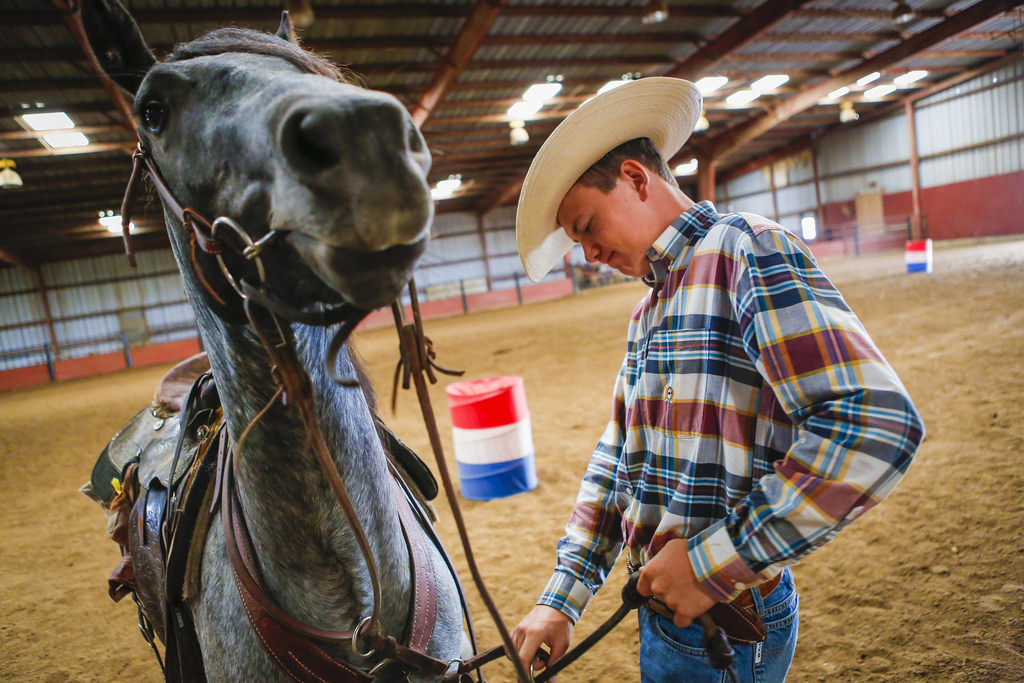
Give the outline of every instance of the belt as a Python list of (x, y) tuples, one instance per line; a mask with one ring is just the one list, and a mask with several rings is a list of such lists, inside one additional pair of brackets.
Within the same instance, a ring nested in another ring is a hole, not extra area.
[[(729, 603), (718, 603), (708, 610), (713, 619), (726, 633), (730, 640), (749, 643), (763, 641), (766, 635), (764, 624), (756, 612), (753, 591), (757, 590), (763, 598), (767, 598), (780, 583), (783, 573), (781, 572), (771, 579), (743, 592)], [(652, 612), (670, 620), (674, 618), (674, 612), (664, 603), (656, 598), (652, 598), (645, 604)]]

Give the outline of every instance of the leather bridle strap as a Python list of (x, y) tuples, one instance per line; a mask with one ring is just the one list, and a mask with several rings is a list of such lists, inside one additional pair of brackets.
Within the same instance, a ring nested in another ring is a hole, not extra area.
[[(476, 563), (449, 471), (446, 463), (434, 413), (432, 408), (424, 374), (429, 373), (432, 381), (437, 382), (429, 368), (436, 367), (429, 341), (423, 334), (422, 321), (419, 314), (418, 299), (414, 282), (410, 281), (409, 290), (414, 318), (414, 322), (404, 322), (402, 309), (397, 303), (392, 306), (401, 346), (401, 361), (405, 368), (403, 387), (408, 389), (410, 377), (414, 383), (424, 422), (449, 504), (475, 585), (501, 637), (505, 652), (509, 653), (520, 683), (530, 683), (532, 678), (518, 657), (507, 628), (485, 584)], [(464, 666), (463, 671), (469, 668)]]

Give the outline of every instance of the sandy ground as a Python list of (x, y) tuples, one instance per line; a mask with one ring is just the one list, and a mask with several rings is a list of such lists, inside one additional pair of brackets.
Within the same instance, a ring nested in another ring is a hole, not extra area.
[[(790, 681), (1024, 681), (1024, 331), (1024, 238), (937, 245), (934, 274), (905, 275), (901, 252), (823, 263), (907, 385), (926, 421), (928, 437), (907, 477), (891, 498), (795, 568), (802, 609), (801, 636)], [(104, 513), (77, 491), (108, 438), (148, 400), (165, 367), (137, 370), (0, 394), (0, 679), (56, 682), (159, 679), (159, 670), (137, 630), (134, 607), (127, 601), (114, 605), (105, 594), (105, 579), (117, 559), (117, 548), (104, 536)], [(624, 348), (625, 323), (643, 285), (629, 283), (585, 292), (567, 299), (426, 323), (441, 364), (465, 369), (469, 378), (511, 373), (524, 376), (532, 417), (540, 487), (530, 493), (485, 503), (460, 500), (484, 577), (509, 626), (528, 611), (553, 566), (553, 551), (590, 453), (606, 418), (612, 380)], [(638, 681), (636, 624), (630, 619), (559, 679), (567, 681)], [(360, 333), (357, 342), (386, 406), (397, 348), (392, 329)], [(471, 585), (450, 513), (442, 500), (440, 530), (461, 568), (483, 644), (497, 643), (497, 635)], [(410, 391), (399, 397), (397, 414), (386, 417), (402, 438), (424, 455), (430, 452), (415, 399)], [(579, 640), (616, 607), (624, 570), (619, 567), (575, 632)], [(431, 391), (451, 468), (454, 464), (444, 384), (453, 380), (445, 376)], [(512, 667), (500, 662), (486, 668), (491, 683), (513, 680)]]

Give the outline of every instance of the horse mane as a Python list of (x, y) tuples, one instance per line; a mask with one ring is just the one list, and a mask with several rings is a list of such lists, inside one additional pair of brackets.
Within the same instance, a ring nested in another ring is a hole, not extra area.
[(229, 27), (212, 31), (195, 40), (177, 45), (164, 62), (176, 62), (204, 56), (210, 56), (228, 53), (249, 53), (272, 56), (282, 59), (306, 72), (323, 76), (344, 83), (355, 83), (357, 79), (352, 73), (332, 63), (323, 57), (276, 35), (257, 30)]

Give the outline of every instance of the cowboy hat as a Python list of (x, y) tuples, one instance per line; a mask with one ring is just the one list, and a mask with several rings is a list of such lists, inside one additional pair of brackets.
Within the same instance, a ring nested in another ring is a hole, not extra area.
[(702, 109), (702, 98), (697, 88), (687, 80), (664, 77), (650, 77), (629, 82), (600, 94), (585, 102), (561, 122), (543, 144), (531, 163), (519, 197), (516, 220), (516, 238), (518, 251), (528, 278), (537, 283), (572, 248), (573, 242), (557, 223), (556, 213), (565, 195), (585, 171), (615, 147), (635, 138), (648, 137), (666, 161), (679, 150), (691, 134)]

